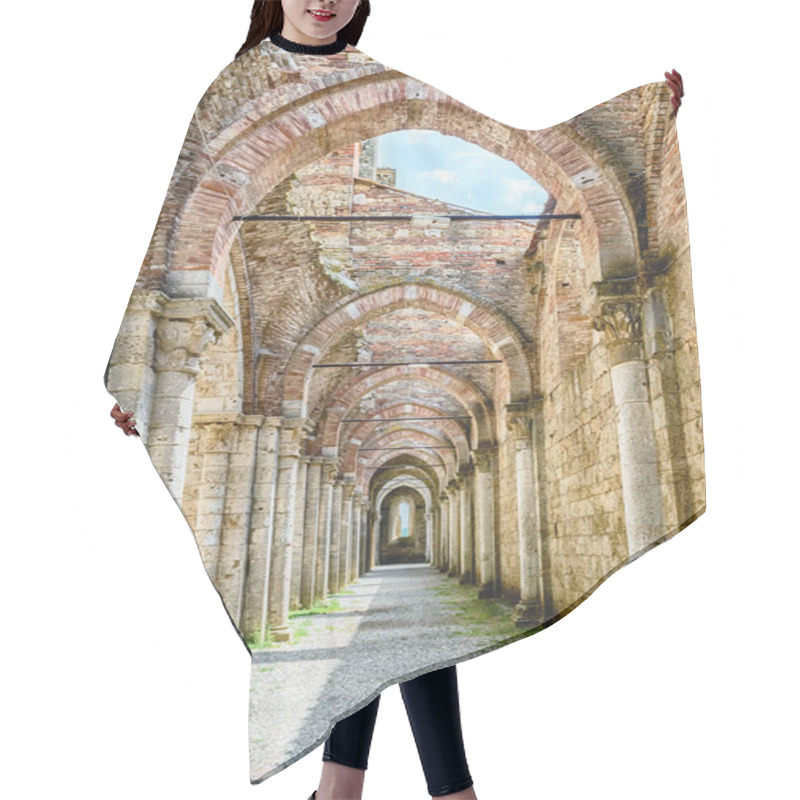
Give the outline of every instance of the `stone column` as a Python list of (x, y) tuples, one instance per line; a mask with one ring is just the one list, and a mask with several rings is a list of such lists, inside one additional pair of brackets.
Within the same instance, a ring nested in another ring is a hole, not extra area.
[(353, 544), (351, 556), (351, 579), (355, 580), (359, 578), (361, 574), (361, 546), (363, 515), (363, 492), (359, 489), (355, 489), (353, 495), (353, 505), (352, 509), (353, 529), (352, 535), (353, 539)]
[(369, 546), (369, 532), (370, 514), (368, 502), (365, 496), (363, 501), (362, 516), (360, 554), (360, 574), (363, 574), (369, 570), (369, 563), (368, 563), (370, 551)]
[(204, 414), (194, 416), (194, 423), (197, 427), (197, 456), (193, 456), (192, 461), (199, 460), (199, 467), (191, 471), (182, 496), (182, 507), (187, 519), (194, 519), (193, 529), (205, 568), (212, 582), (218, 590), (219, 564), (222, 531), (228, 482), (228, 465), (230, 454), (236, 447), (237, 427), (235, 420), (239, 415), (235, 414)]
[(473, 457), (476, 467), (475, 481), (476, 485), (476, 524), (477, 554), (476, 559), (477, 581), (479, 588), (478, 598), (494, 597), (496, 593), (495, 558), (495, 487), (494, 467), (496, 458), (496, 450), (481, 449), (473, 452)]
[(439, 572), (447, 572), (449, 565), (449, 519), (448, 515), (449, 503), (449, 494), (444, 490), (439, 496), (440, 509), (439, 520), (439, 533), (438, 568)]
[(158, 321), (155, 331), (155, 347), (154, 368), (156, 379), (146, 445), (153, 464), (176, 502), (181, 503), (193, 409), (196, 378), (199, 372), (200, 357), (209, 343), (216, 340), (233, 325), (233, 321), (215, 300), (208, 298), (178, 298), (167, 301), (158, 313)]
[(517, 492), (517, 509), (520, 563), (520, 599), (513, 612), (512, 619), (520, 627), (532, 627), (543, 623), (544, 608), (541, 593), (542, 573), (541, 535), (538, 503), (539, 491), (533, 447), (533, 408), (531, 404), (513, 404), (506, 406), (506, 421), (514, 442)]
[(459, 506), (459, 496), (460, 478), (454, 477), (447, 485), (449, 497), (449, 553), (448, 560), (449, 566), (448, 577), (457, 577), (459, 573), (460, 557), (459, 551), (460, 547)]
[(290, 611), (300, 608), (300, 601), (303, 565), (303, 553), (305, 542), (305, 524), (306, 490), (308, 467), (312, 457), (303, 455), (298, 462), (295, 511), (293, 530), (292, 555), (292, 565), (289, 604)]
[(340, 563), (340, 575), (341, 581), (340, 588), (346, 587), (352, 581), (351, 568), (353, 545), (352, 539), (353, 517), (352, 511), (353, 495), (355, 487), (354, 478), (349, 477), (344, 479), (342, 486), (341, 540)]
[(429, 509), (425, 511), (426, 548), (426, 560), (433, 566), (435, 559), (435, 546), (433, 530), (433, 512)]
[(288, 641), (291, 637), (289, 622), (289, 595), (291, 583), (292, 550), (296, 504), (297, 475), (302, 444), (307, 431), (305, 418), (283, 419), (280, 431), (280, 444), (277, 473), (275, 503), (273, 544), (270, 563), (269, 624), (270, 634), (273, 641)]
[(629, 558), (639, 554), (665, 533), (663, 504), (647, 372), (643, 351), (642, 336), (641, 301), (635, 298), (628, 298), (624, 300), (602, 303), (594, 327), (605, 332), (610, 362), (611, 379), (616, 411), (623, 498)]
[(322, 473), (324, 458), (317, 456), (311, 458), (307, 469), (304, 528), (304, 541), (302, 555), (302, 570), (300, 600), (300, 607), (309, 609), (314, 603), (316, 580), (316, 567), (318, 559), (318, 552), (322, 544), (320, 540), (320, 510)]
[(247, 638), (263, 641), (266, 637), (270, 571), (275, 491), (281, 417), (266, 417), (258, 429), (254, 475), (244, 596), (243, 632)]
[(372, 535), (370, 561), (370, 569), (374, 567), (378, 564), (380, 545), (380, 539), (382, 515), (377, 509), (374, 513), (374, 517), (372, 529)]
[(333, 504), (333, 483), (339, 470), (339, 459), (327, 457), (323, 459), (322, 486), (321, 490), (318, 556), (315, 595), (317, 601), (324, 602), (330, 594), (330, 572), (331, 528)]
[(342, 505), (342, 493), (343, 487), (341, 477), (337, 477), (333, 484), (333, 491), (331, 521), (330, 547), (329, 584), (329, 590), (331, 594), (337, 593), (341, 587), (340, 566)]
[(461, 484), (459, 488), (460, 544), (460, 584), (474, 583), (474, 565), (472, 494), (473, 494), (472, 465), (465, 466), (460, 473)]
[(259, 415), (238, 415), (235, 449), (229, 454), (227, 486), (222, 526), (217, 588), (227, 609), (237, 627), (242, 628), (244, 603), (245, 577), (248, 567), (248, 553), (251, 515), (254, 500), (253, 487), (255, 473), (258, 432), (265, 419)]
[(148, 442), (149, 424), (156, 381), (156, 374), (154, 370), (155, 356), (155, 332), (158, 315), (170, 298), (160, 290), (148, 291), (136, 289), (132, 292), (106, 369), (105, 384), (108, 392), (115, 397), (124, 411), (133, 411), (142, 442)]

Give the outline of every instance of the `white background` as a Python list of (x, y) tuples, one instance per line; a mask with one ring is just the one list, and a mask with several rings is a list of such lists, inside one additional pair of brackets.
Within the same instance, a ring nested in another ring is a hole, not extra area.
[[(359, 49), (510, 125), (529, 128), (549, 127), (677, 67), (687, 88), (678, 124), (688, 204), (707, 449), (708, 512), (688, 529), (613, 576), (577, 610), (543, 633), (458, 666), (464, 733), (476, 790), (480, 799), (621, 800), (797, 798), (796, 731), (797, 424), (794, 374), (797, 368), (796, 127), (797, 99), (791, 24), (778, 3), (574, 2), (375, 0)], [(247, 31), (251, 0), (143, 0), (121, 3), (78, 0), (3, 6), (3, 322), (3, 432), (2, 637), (3, 641), (0, 796), (11, 798), (262, 798), (305, 800), (318, 783), (322, 747), (258, 787), (249, 786), (247, 738), (249, 659), (203, 570), (191, 532), (159, 479), (140, 440), (125, 437), (113, 424), (102, 375), (194, 108), (205, 90), (232, 59)], [(364, 797), (390, 800), (428, 797), (398, 687), (383, 692)]]

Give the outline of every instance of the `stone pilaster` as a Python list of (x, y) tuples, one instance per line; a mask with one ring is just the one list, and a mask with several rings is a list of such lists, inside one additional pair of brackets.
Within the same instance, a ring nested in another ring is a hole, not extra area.
[(299, 461), (304, 438), (307, 433), (307, 420), (300, 418), (282, 419), (276, 483), (273, 544), (270, 563), (269, 620), (270, 635), (273, 641), (288, 641), (291, 636), (289, 624), (289, 598), (291, 582), (295, 511), (297, 502), (296, 493)]
[(260, 425), (257, 436), (248, 550), (248, 563), (245, 584), (244, 611), (241, 628), (247, 638), (263, 641), (266, 637), (267, 627), (267, 609), (269, 593), (271, 552), (272, 546), (278, 452), (279, 448), (279, 432), (282, 420), (278, 417), (266, 417)]
[(643, 352), (641, 302), (638, 298), (630, 297), (600, 303), (593, 327), (605, 333), (611, 368), (611, 379), (616, 411), (623, 498), (629, 556), (636, 556), (664, 533), (664, 514), (647, 370)]
[(496, 596), (495, 556), (495, 474), (496, 453), (495, 448), (473, 451), (473, 458), (476, 469), (475, 481), (476, 485), (476, 530), (477, 550), (476, 559), (477, 581), (479, 588), (478, 597), (482, 598)]
[(300, 599), (300, 607), (309, 609), (314, 603), (317, 574), (316, 568), (319, 550), (322, 545), (320, 533), (321, 512), (320, 514), (322, 473), (324, 458), (318, 456), (310, 458), (307, 470), (304, 527), (304, 542), (302, 556), (302, 569)]
[(536, 471), (535, 456), (533, 449), (534, 433), (533, 429), (534, 419), (532, 403), (506, 405), (506, 422), (515, 447), (515, 465), (517, 489), (517, 512), (520, 560), (520, 599), (513, 612), (512, 619), (520, 627), (533, 627), (542, 623), (544, 612), (542, 593), (542, 554), (539, 512), (539, 487)]
[(153, 463), (174, 499), (180, 505), (184, 482), (193, 408), (196, 377), (199, 372), (200, 357), (209, 343), (216, 340), (233, 325), (233, 321), (215, 300), (203, 298), (179, 298), (166, 301), (157, 315), (158, 320), (155, 331), (154, 368), (156, 379), (146, 444)]

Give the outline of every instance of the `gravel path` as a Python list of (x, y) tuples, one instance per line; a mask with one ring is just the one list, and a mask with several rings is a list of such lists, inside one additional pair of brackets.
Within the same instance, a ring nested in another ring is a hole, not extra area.
[[(306, 617), (308, 636), (293, 643), (281, 643), (266, 650), (254, 651), (251, 672), (250, 761), (252, 782), (259, 782), (287, 767), (324, 743), (334, 722), (346, 717), (368, 703), (387, 686), (448, 665), (524, 635), (509, 621), (512, 608), (492, 600), (476, 600), (476, 586), (458, 584), (427, 564), (378, 566), (346, 587), (347, 594), (333, 595), (340, 602), (340, 610)], [(501, 615), (484, 618), (490, 607)]]

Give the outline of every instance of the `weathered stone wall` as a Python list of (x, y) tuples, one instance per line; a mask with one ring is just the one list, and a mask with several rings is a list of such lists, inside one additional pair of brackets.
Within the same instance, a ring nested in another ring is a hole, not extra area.
[(700, 382), (688, 236), (687, 204), (684, 196), (676, 126), (673, 121), (667, 128), (660, 156), (664, 164), (655, 198), (658, 210), (659, 248), (657, 264), (663, 276), (657, 277), (644, 309), (645, 346), (663, 493), (666, 528), (670, 531), (680, 527), (705, 508), (704, 457)]
[(607, 350), (599, 341), (591, 350), (588, 357), (545, 396), (543, 414), (545, 422), (545, 454), (547, 475), (548, 531), (545, 544), (553, 602), (556, 608), (564, 608), (579, 598), (609, 571), (627, 557), (627, 551), (614, 406)]

